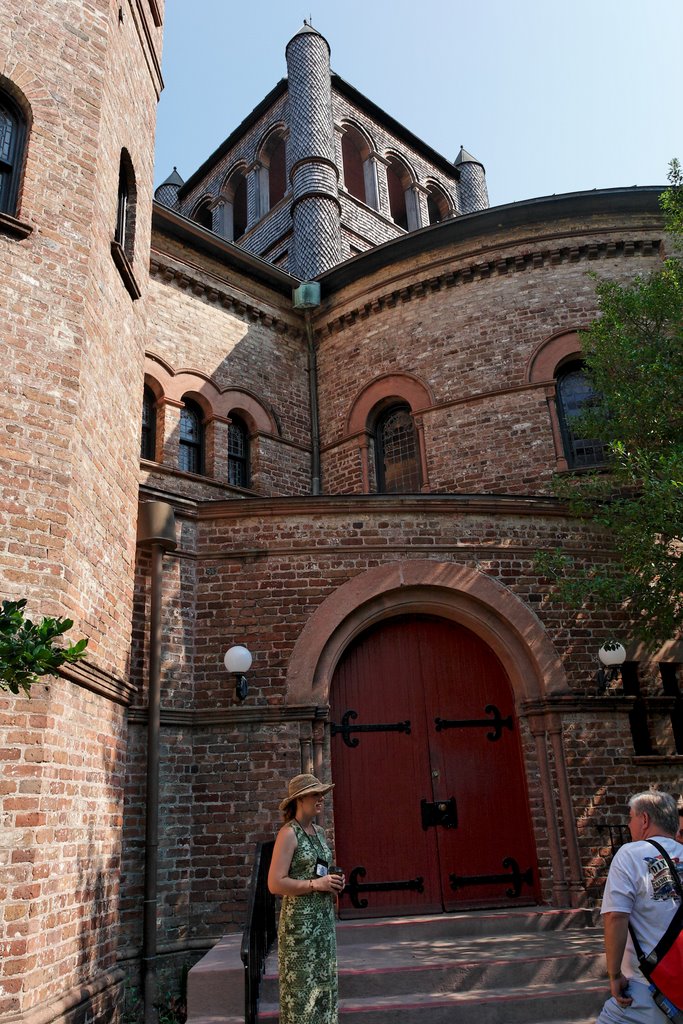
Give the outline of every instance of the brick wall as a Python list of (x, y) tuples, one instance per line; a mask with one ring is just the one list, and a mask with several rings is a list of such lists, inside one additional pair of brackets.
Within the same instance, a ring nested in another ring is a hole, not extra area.
[[(3, 597), (27, 597), (29, 615), (60, 614), (75, 619), (73, 635), (89, 637), (88, 662), (75, 673), (37, 689), (32, 700), (3, 697), (0, 747), (8, 753), (1, 796), (3, 885), (0, 972), (0, 1016), (40, 1011), (75, 1023), (94, 1011), (115, 1022), (121, 978), (115, 963), (125, 736), (123, 712), (130, 641), (139, 440), (139, 413), (146, 328), (146, 281), (150, 234), (155, 108), (159, 90), (160, 29), (153, 25), (148, 5), (114, 4), (106, 0), (48, 0), (28, 4), (9, 1), (0, 9), (0, 73), (31, 114), (18, 218), (33, 229), (24, 239), (0, 232), (0, 281), (7, 318), (1, 347), (6, 407), (0, 449), (2, 488), (0, 559)], [(120, 153), (125, 146), (130, 155), (136, 178), (136, 236), (131, 266), (143, 296), (134, 303), (110, 254), (116, 216)], [(148, 37), (138, 19), (148, 19)]]
[[(578, 524), (533, 504), (505, 512), (492, 497), (487, 511), (470, 512), (458, 497), (425, 500), (387, 498), (258, 500), (201, 507), (196, 522), (188, 521), (187, 546), (166, 560), (164, 675), (166, 679), (164, 745), (163, 859), (177, 857), (181, 867), (164, 875), (163, 934), (170, 937), (185, 929), (189, 941), (206, 942), (242, 924), (253, 843), (273, 836), (279, 822), (277, 808), (284, 779), (296, 772), (316, 730), (315, 708), (293, 708), (286, 686), (288, 668), (296, 641), (316, 610), (345, 583), (378, 566), (428, 557), (437, 563), (470, 565), (502, 585), (532, 608), (562, 660), (573, 702), (562, 727), (588, 899), (598, 896), (609, 858), (607, 825), (621, 822), (626, 795), (653, 780), (674, 790), (678, 771), (670, 722), (659, 758), (644, 761), (634, 756), (628, 720), (629, 701), (595, 696), (596, 650), (604, 636), (629, 627), (609, 614), (584, 615), (577, 627), (575, 614), (548, 602), (547, 583), (533, 571), (534, 552), (540, 547), (561, 546), (570, 551), (602, 553), (602, 539), (586, 524)], [(546, 810), (538, 784), (538, 754), (521, 704), (520, 722), (531, 809), (545, 900), (553, 898)], [(233, 643), (247, 643), (254, 655), (246, 703), (238, 705), (222, 664), (223, 652)], [(139, 784), (131, 783), (126, 821), (140, 827)], [(129, 888), (140, 879), (140, 862), (123, 884), (123, 900), (130, 908), (129, 927), (136, 927), (135, 902), (128, 903)], [(329, 762), (329, 739), (319, 735), (325, 771)], [(129, 771), (141, 778), (142, 765), (134, 755)], [(649, 692), (661, 692), (661, 684), (652, 678)], [(127, 858), (135, 857), (135, 845), (128, 839)], [(191, 691), (182, 683), (192, 675)]]
[(332, 293), (316, 318), (320, 406), (326, 410), (321, 425), (324, 490), (335, 494), (362, 491), (360, 436), (351, 437), (347, 424), (355, 402), (372, 380), (391, 374), (414, 374), (433, 395), (428, 407), (419, 411), (424, 424), (429, 485), (432, 492), (547, 492), (551, 474), (557, 468), (548, 403), (543, 384), (528, 380), (528, 366), (538, 346), (558, 332), (585, 329), (597, 314), (594, 277), (624, 281), (652, 269), (657, 258), (657, 229), (605, 222), (584, 229), (578, 224), (572, 236), (572, 250), (548, 252), (564, 238), (563, 225), (547, 224), (524, 244), (508, 237), (478, 239), (474, 255), (472, 239), (442, 247), (437, 243), (441, 227), (455, 234), (455, 224), (434, 228), (434, 245), (424, 257), (406, 263), (388, 259), (386, 268)]

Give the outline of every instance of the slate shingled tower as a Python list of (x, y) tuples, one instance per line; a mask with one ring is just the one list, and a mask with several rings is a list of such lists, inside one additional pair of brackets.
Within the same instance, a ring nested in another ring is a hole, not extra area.
[(338, 173), (335, 163), (334, 136), (330, 79), (330, 48), (324, 37), (308, 24), (304, 25), (288, 43), (286, 51), (288, 75), (290, 134), (289, 169), (293, 188), (292, 213), (294, 228), (294, 249), (293, 272), (303, 279), (313, 278), (341, 261), (340, 206), (338, 192)]

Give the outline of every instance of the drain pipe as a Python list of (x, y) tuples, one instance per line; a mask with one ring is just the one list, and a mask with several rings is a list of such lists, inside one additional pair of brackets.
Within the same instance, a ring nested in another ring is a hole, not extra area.
[(158, 830), (159, 798), (160, 693), (162, 578), (164, 552), (173, 550), (177, 547), (174, 511), (169, 504), (158, 500), (139, 504), (137, 545), (150, 548), (151, 569), (147, 747), (144, 901), (143, 908), (143, 966), (144, 1024), (158, 1024), (156, 963)]
[(320, 282), (305, 282), (293, 290), (293, 308), (304, 312), (304, 317), (308, 354), (309, 398), (311, 429), (311, 495), (317, 495), (321, 493), (320, 444), (317, 378), (317, 361), (311, 315), (311, 310), (320, 306)]

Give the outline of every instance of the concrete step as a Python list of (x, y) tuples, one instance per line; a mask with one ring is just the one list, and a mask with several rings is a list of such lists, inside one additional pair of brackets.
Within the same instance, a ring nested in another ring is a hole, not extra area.
[[(380, 995), (389, 990), (393, 993), (459, 991), (527, 986), (535, 984), (600, 978), (604, 976), (601, 935), (591, 928), (559, 933), (513, 934), (502, 937), (481, 936), (453, 941), (449, 938), (431, 942), (422, 937), (419, 941), (402, 939), (391, 945), (376, 943), (338, 946), (339, 988), (341, 997)], [(277, 1001), (277, 959), (275, 950), (269, 957), (261, 989), (263, 1002)]]
[[(351, 1018), (359, 1024), (395, 1024), (398, 1020), (418, 1024), (452, 1024), (454, 1019), (460, 1024), (539, 1024), (553, 1019), (553, 1009), (561, 1006), (562, 1017), (572, 1024), (580, 1020), (594, 1020), (605, 998), (605, 984), (579, 983), (530, 986), (524, 993), (519, 989), (483, 993), (477, 990), (467, 993), (423, 993), (419, 995), (389, 994), (382, 997), (341, 999), (339, 1007), (340, 1022)], [(259, 1010), (259, 1024), (276, 1024), (279, 1019), (278, 1004), (261, 1003)]]
[[(479, 912), (339, 922), (337, 929), (341, 1020), (352, 1017), (360, 1024), (396, 1024), (395, 1018), (427, 1024), (451, 1023), (456, 1011), (458, 1024), (560, 1024), (581, 1024), (593, 1020), (607, 995), (601, 929), (595, 927), (595, 911), (525, 908), (511, 911)], [(234, 1024), (243, 1021), (244, 970), (239, 957), (240, 935), (225, 936), (191, 971), (188, 980), (188, 1024)], [(278, 1018), (277, 949), (269, 955), (261, 990), (259, 1021), (274, 1024)]]
[(187, 983), (188, 1024), (244, 1024), (244, 967), (240, 958), (241, 932), (224, 936), (189, 972)]
[(523, 908), (519, 910), (491, 911), (478, 911), (406, 917), (367, 919), (339, 922), (337, 928), (337, 945), (356, 942), (361, 935), (363, 941), (392, 942), (399, 931), (408, 941), (425, 937), (432, 939), (447, 937), (453, 939), (463, 936), (469, 937), (533, 932), (562, 931), (570, 929), (594, 927), (597, 920), (596, 911), (588, 908), (564, 909)]

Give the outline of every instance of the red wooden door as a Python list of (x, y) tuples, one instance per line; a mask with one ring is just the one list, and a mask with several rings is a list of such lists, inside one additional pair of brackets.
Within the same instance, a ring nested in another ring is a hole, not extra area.
[(465, 906), (501, 905), (535, 901), (538, 884), (520, 745), (510, 685), (499, 661), (483, 641), (466, 628), (448, 621), (420, 617), (393, 619), (361, 635), (346, 652), (335, 673), (331, 695), (332, 761), (337, 859), (347, 874), (347, 889), (341, 901), (342, 916), (366, 916), (433, 912)]

